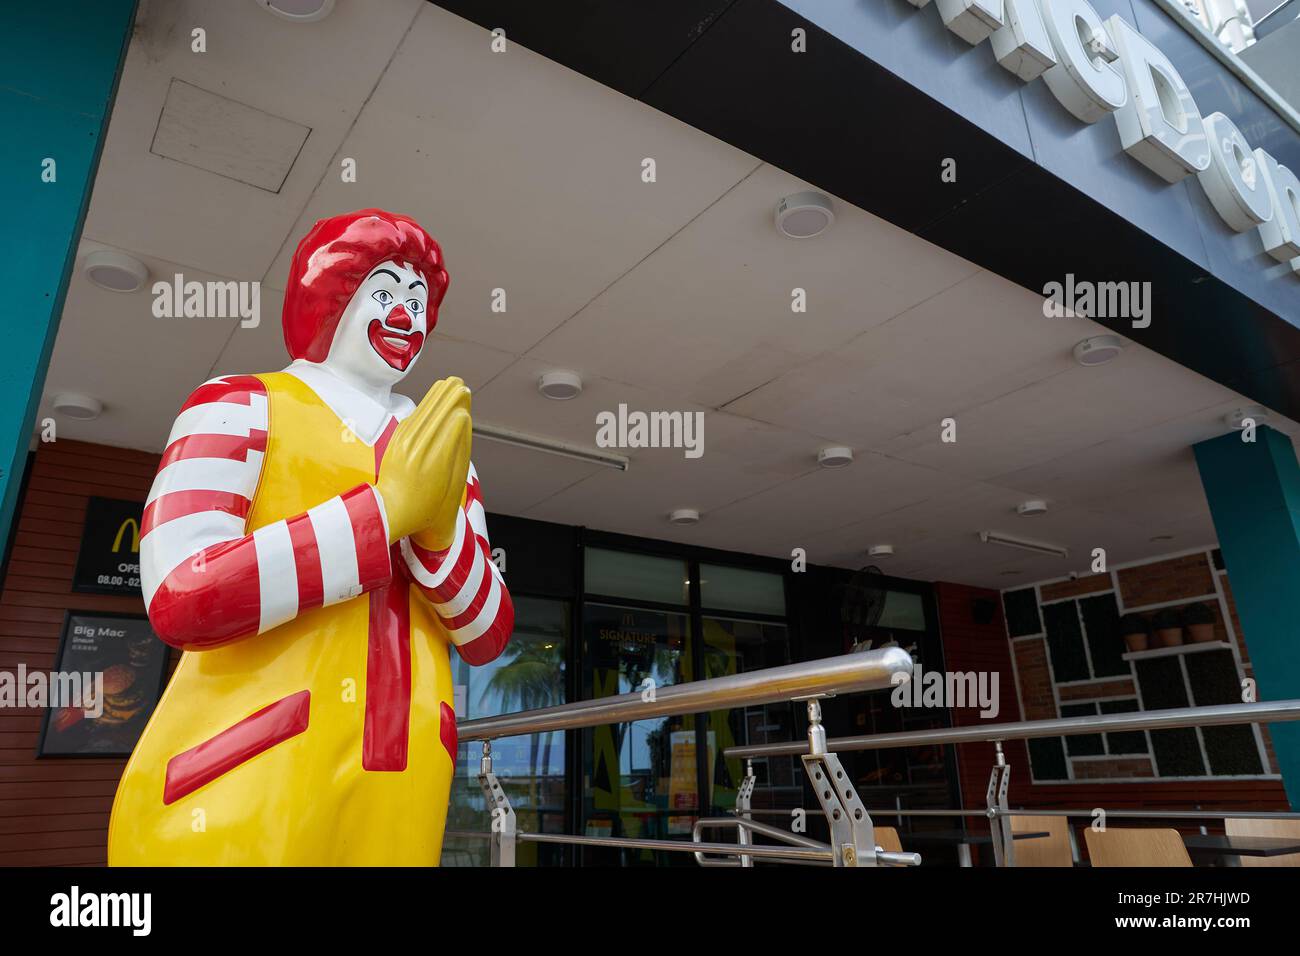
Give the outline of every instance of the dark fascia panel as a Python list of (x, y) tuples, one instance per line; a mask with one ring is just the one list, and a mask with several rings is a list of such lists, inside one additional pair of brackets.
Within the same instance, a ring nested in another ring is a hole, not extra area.
[[(1300, 419), (1300, 330), (974, 124), (775, 0), (680, 0), (661, 6), (594, 0), (549, 0), (544, 4), (510, 0), (444, 0), (438, 4), (490, 29), (501, 26), (513, 40), (687, 123), (1036, 293), (1071, 272), (1081, 278), (1153, 282), (1151, 327), (1135, 330), (1126, 319), (1099, 323), (1293, 419)], [(791, 30), (804, 28), (818, 56), (790, 56)], [(957, 160), (958, 182), (939, 187), (940, 163), (948, 157)]]
[(631, 97), (638, 98), (677, 57), (696, 41), (735, 0), (660, 0), (654, 3), (640, 3), (633, 0), (436, 0), (434, 4), (487, 29), (504, 29), (508, 39)]

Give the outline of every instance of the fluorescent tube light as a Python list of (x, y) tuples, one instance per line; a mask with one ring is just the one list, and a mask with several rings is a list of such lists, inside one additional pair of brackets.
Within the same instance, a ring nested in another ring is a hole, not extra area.
[(542, 437), (530, 435), (510, 429), (475, 422), (473, 426), (473, 436), (477, 438), (582, 461), (622, 471), (628, 470), (629, 460), (625, 457)]
[(981, 541), (987, 544), (995, 544), (1027, 551), (1039, 554), (1062, 557), (1068, 556), (1068, 549), (1059, 546), (1023, 539), (993, 531), (980, 531), (979, 536)]

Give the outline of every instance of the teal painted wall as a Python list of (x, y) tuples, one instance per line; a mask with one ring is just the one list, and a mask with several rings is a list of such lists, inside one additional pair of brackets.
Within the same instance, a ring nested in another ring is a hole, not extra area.
[[(1290, 438), (1266, 426), (1259, 426), (1255, 442), (1245, 442), (1237, 432), (1196, 444), (1194, 449), (1228, 574), (1257, 684), (1259, 700), (1300, 699), (1300, 468)], [(1275, 751), (1292, 808), (1300, 809), (1300, 721), (1270, 726)]]
[[(0, 204), (4, 240), (0, 245), (0, 337), (0, 548), (8, 538), (41, 393), (111, 107), (134, 20), (135, 0), (65, 0), (59, 3), (19, 2), (0, 4)], [(55, 180), (47, 183), (42, 177), (46, 158), (55, 161)]]

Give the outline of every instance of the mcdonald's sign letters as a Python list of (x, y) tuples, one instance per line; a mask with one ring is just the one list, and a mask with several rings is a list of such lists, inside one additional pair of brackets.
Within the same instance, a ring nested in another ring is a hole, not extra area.
[(77, 592), (141, 595), (139, 538), (144, 502), (91, 497), (88, 505), (81, 546), (73, 580), (73, 590)]

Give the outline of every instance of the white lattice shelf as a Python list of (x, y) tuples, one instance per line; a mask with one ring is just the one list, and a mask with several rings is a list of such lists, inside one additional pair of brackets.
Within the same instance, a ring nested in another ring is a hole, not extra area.
[(1130, 661), (1150, 659), (1213, 650), (1231, 649), (1232, 645), (1225, 641), (1189, 643), (1170, 647), (1163, 647), (1134, 652), (1129, 652), (1122, 655), (1122, 659)]

